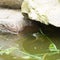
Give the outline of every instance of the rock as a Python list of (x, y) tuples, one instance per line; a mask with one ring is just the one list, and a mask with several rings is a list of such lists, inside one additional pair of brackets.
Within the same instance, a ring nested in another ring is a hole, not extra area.
[(24, 0), (22, 4), (22, 9), (21, 9), (23, 13), (27, 13), (29, 18), (33, 20), (39, 21), (40, 22), (46, 24), (46, 25), (51, 24), (57, 27), (60, 27), (60, 0), (37, 0), (39, 1), (35, 0)]
[(23, 27), (30, 26), (31, 26), (31, 21), (27, 20), (24, 19), (24, 17), (20, 11), (20, 10), (7, 9), (0, 9), (0, 31), (5, 32), (16, 34), (23, 30), (25, 28)]
[(15, 8), (21, 8), (21, 5), (23, 0), (0, 0), (0, 7), (4, 7)]

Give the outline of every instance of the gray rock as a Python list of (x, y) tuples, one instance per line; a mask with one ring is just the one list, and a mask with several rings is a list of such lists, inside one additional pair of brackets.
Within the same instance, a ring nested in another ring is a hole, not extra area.
[(20, 10), (7, 9), (0, 9), (0, 31), (5, 32), (7, 32), (11, 33), (16, 34), (23, 30), (24, 28), (24, 27), (32, 25), (30, 24), (32, 23), (28, 21), (30, 20), (25, 20), (24, 17), (20, 11)]
[(0, 0), (0, 7), (4, 7), (15, 8), (20, 8), (23, 0)]

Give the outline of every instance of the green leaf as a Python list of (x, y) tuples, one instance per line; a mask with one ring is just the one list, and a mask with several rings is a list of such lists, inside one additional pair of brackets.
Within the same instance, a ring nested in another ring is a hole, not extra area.
[(13, 52), (13, 51), (17, 49), (16, 47), (12, 47), (4, 50), (0, 50), (0, 55), (7, 54), (8, 55)]
[(54, 43), (51, 43), (49, 46), (49, 50), (52, 52), (58, 52), (59, 51)]

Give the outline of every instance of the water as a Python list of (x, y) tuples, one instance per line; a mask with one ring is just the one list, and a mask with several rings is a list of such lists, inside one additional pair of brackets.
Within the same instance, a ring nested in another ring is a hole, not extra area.
[(60, 60), (60, 53), (52, 52), (49, 50), (49, 46), (51, 43), (51, 41), (46, 37), (49, 37), (59, 50), (60, 48), (60, 33), (59, 29), (51, 30), (47, 31), (49, 30), (43, 30), (42, 28), (42, 30), (46, 36), (42, 35), (43, 34), (36, 32), (38, 33), (33, 33), (23, 34), (25, 35), (21, 34), (16, 35), (8, 34), (0, 34), (0, 60)]

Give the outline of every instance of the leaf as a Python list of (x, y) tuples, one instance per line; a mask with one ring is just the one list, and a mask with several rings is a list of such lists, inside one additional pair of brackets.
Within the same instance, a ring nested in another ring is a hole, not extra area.
[(58, 52), (59, 51), (54, 43), (51, 43), (49, 46), (49, 50), (52, 52)]
[(7, 54), (8, 55), (13, 52), (13, 51), (17, 49), (16, 47), (12, 47), (4, 50), (0, 50), (0, 55)]

